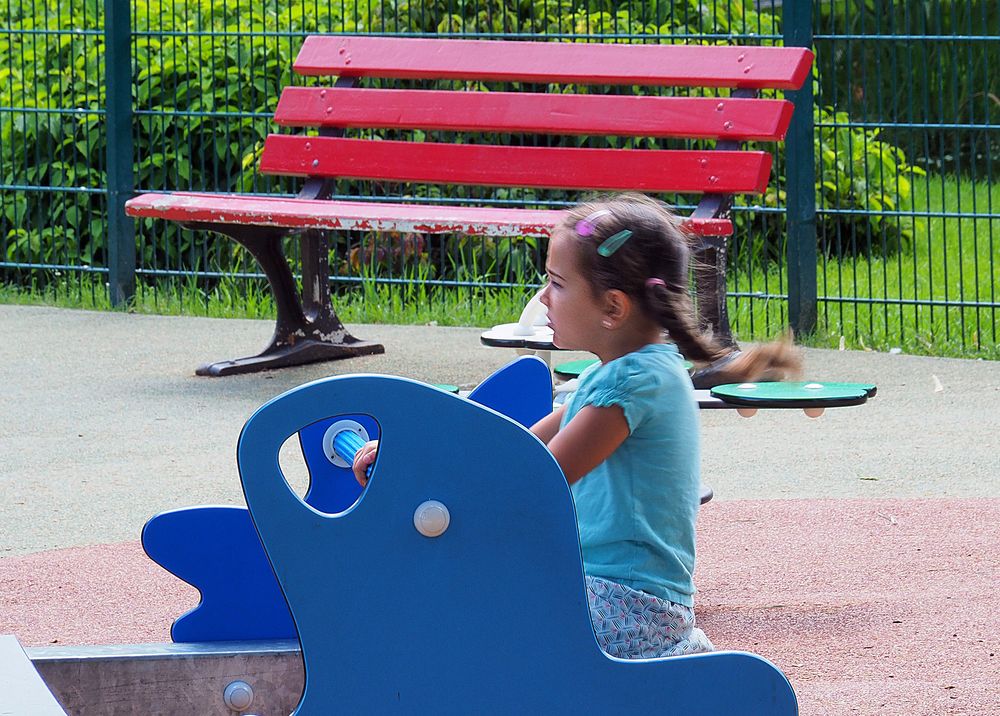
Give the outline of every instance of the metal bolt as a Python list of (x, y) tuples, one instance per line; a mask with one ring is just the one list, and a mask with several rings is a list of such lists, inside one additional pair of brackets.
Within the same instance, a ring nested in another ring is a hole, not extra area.
[(414, 514), (414, 525), (418, 532), (427, 537), (438, 537), (446, 531), (450, 523), (450, 514), (448, 508), (440, 502), (435, 500), (429, 500), (420, 504)]
[(319, 166), (319, 161), (318, 159), (314, 159), (312, 163), (312, 167), (314, 167), (314, 168)]
[(716, 107), (716, 110), (721, 112), (724, 108), (724, 104), (723, 102), (719, 102)]
[(723, 127), (727, 130), (731, 130), (733, 127), (733, 122), (731, 121), (725, 121)]
[(741, 53), (737, 58), (737, 62), (742, 62), (745, 58), (745, 53)]
[(713, 175), (708, 177), (708, 179), (709, 183), (714, 184), (718, 182), (719, 178)]
[(254, 693), (252, 687), (247, 683), (240, 680), (236, 680), (227, 685), (223, 695), (225, 704), (229, 709), (242, 712), (248, 709), (252, 705), (254, 698)]

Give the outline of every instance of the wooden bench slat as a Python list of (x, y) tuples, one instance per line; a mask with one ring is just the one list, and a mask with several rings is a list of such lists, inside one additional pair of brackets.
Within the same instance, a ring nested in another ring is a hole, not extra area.
[[(476, 207), (296, 199), (277, 197), (260, 197), (232, 194), (176, 192), (168, 194), (147, 193), (126, 202), (126, 212), (129, 216), (167, 219), (185, 223), (212, 223), (343, 230), (386, 231), (506, 236), (549, 236), (552, 227), (561, 219), (562, 211), (488, 207)], [(689, 228), (699, 236), (729, 236), (732, 232), (732, 223), (724, 219), (688, 220)]]
[(276, 124), (292, 127), (411, 128), (462, 131), (701, 138), (721, 138), (745, 141), (774, 141), (783, 139), (792, 115), (792, 103), (782, 100), (722, 98), (653, 97), (413, 90), (363, 88), (320, 88), (288, 87), (283, 91), (275, 113)]
[(306, 39), (294, 63), (294, 70), (301, 75), (335, 75), (347, 77), (385, 77), (411, 79), (456, 79), (553, 83), (657, 85), (798, 89), (808, 75), (814, 54), (809, 49), (790, 47), (737, 47), (682, 45), (585, 44), (581, 43), (344, 36), (311, 36)]
[(757, 151), (632, 150), (501, 146), (370, 140), (271, 134), (266, 140), (259, 167), (263, 173), (299, 176), (338, 177), (424, 183), (602, 190), (609, 191), (630, 190), (652, 192), (715, 193), (762, 193), (766, 187), (772, 160), (770, 153)]

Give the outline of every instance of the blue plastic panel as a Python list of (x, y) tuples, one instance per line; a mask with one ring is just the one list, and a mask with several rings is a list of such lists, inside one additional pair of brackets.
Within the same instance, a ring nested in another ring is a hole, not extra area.
[[(796, 713), (795, 697), (786, 679), (773, 665), (755, 655), (733, 652), (630, 662), (609, 658), (598, 648), (589, 617), (573, 502), (563, 475), (546, 447), (516, 422), (467, 401), (412, 381), (381, 376), (333, 377), (297, 388), (268, 403), (250, 418), (239, 440), (238, 462), (250, 511), (299, 630), (307, 678), (297, 715), (341, 713), (591, 713), (607, 710), (649, 713), (785, 715)], [(375, 417), (382, 430), (379, 456), (368, 487), (354, 506), (339, 515), (322, 514), (304, 503), (284, 482), (276, 457), (285, 438), (330, 413), (363, 411)], [(440, 500), (450, 511), (451, 525), (441, 537), (426, 538), (413, 527), (414, 510), (427, 499)]]

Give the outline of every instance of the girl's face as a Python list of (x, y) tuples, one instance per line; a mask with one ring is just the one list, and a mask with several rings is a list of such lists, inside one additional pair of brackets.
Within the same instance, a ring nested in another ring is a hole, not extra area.
[(540, 302), (547, 307), (549, 324), (553, 331), (553, 343), (557, 348), (593, 351), (600, 338), (604, 313), (598, 298), (594, 294), (589, 283), (580, 271), (577, 243), (580, 239), (564, 229), (556, 229), (550, 240), (546, 263), (548, 281), (540, 295)]

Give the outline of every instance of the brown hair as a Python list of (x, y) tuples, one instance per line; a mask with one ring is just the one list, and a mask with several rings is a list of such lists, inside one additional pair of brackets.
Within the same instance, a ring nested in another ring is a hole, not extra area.
[[(790, 337), (745, 351), (740, 351), (719, 342), (699, 328), (689, 289), (689, 272), (692, 238), (680, 219), (663, 204), (641, 194), (628, 193), (580, 205), (567, 212), (559, 228), (576, 236), (581, 270), (596, 295), (612, 289), (620, 290), (633, 299), (644, 312), (664, 328), (686, 358), (699, 363), (711, 363), (733, 356), (713, 372), (714, 383), (787, 378), (801, 369), (801, 358), (792, 346)], [(605, 240), (624, 230), (632, 232), (629, 238), (609, 256), (598, 254), (598, 248)], [(603, 212), (587, 226), (584, 237), (578, 231), (578, 223), (598, 212)]]

